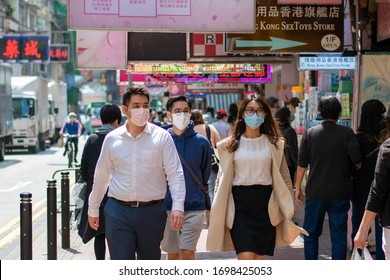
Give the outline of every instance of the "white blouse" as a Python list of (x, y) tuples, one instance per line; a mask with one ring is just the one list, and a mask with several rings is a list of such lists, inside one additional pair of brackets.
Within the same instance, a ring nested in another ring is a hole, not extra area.
[(233, 179), (233, 186), (237, 186), (242, 185), (247, 186), (260, 184), (261, 185), (272, 185), (272, 175), (271, 171), (272, 163), (271, 153), (268, 146), (268, 137), (264, 134), (256, 138), (246, 138), (243, 134), (241, 137), (239, 147), (234, 153), (234, 161), (235, 173)]

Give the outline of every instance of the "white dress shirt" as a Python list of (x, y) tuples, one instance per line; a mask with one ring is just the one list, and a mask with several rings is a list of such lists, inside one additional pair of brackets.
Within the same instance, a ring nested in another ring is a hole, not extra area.
[(173, 202), (172, 206), (172, 210), (184, 211), (185, 189), (185, 182), (181, 163), (171, 135), (165, 130), (148, 122), (144, 131), (135, 138), (127, 131), (126, 124), (109, 133), (105, 138), (97, 165), (95, 171), (93, 188), (89, 198), (89, 206), (88, 215), (95, 217), (99, 217), (99, 207), (108, 187), (108, 196), (123, 201), (142, 201), (144, 202), (162, 199), (166, 196), (167, 180), (169, 184)]

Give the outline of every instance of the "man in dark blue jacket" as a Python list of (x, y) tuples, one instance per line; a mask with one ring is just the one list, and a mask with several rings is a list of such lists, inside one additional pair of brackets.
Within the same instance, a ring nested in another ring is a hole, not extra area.
[[(211, 170), (211, 148), (207, 139), (203, 136), (194, 131), (194, 123), (190, 121), (191, 115), (191, 103), (183, 96), (172, 98), (166, 103), (167, 112), (167, 116), (173, 124), (168, 130), (172, 137), (179, 155), (185, 160), (192, 171), (201, 182), (205, 185), (207, 184)], [(203, 227), (203, 220), (205, 209), (205, 197), (200, 186), (195, 182), (191, 173), (182, 162), (186, 186), (186, 194), (184, 208), (184, 223), (181, 229), (174, 231), (169, 224), (170, 219), (167, 219), (167, 224), (165, 228), (164, 237), (161, 246), (162, 250), (168, 253), (168, 259), (173, 260), (191, 260), (195, 259), (196, 246)], [(169, 216), (172, 205), (172, 201), (169, 188), (165, 200)]]

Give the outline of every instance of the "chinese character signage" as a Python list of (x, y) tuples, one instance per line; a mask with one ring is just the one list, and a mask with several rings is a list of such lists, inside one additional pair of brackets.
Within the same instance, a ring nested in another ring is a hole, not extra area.
[(222, 32), (253, 33), (255, 30), (255, 0), (68, 0), (68, 29), (73, 30), (83, 29), (108, 30), (143, 31), (161, 31), (165, 32), (169, 31), (190, 32)]
[(259, 0), (256, 9), (256, 32), (253, 34), (227, 34), (226, 52), (256, 52), (260, 51), (267, 52), (342, 52), (344, 47), (343, 43), (344, 33), (343, 25), (344, 13), (344, 8), (342, 4), (336, 5), (278, 5), (278, 0)]
[(39, 62), (45, 62), (49, 60), (49, 40), (47, 36), (0, 36), (0, 62), (18, 63)]
[(135, 73), (176, 73), (180, 74), (191, 73), (232, 73), (255, 72), (260, 72), (264, 71), (265, 64), (128, 64), (128, 72)]
[(330, 70), (334, 69), (343, 70), (355, 70), (355, 57), (330, 56), (322, 56), (316, 57), (300, 56), (299, 61), (299, 70)]
[(65, 63), (69, 62), (69, 45), (64, 45), (57, 44), (59, 45), (50, 45), (50, 60), (51, 62), (60, 63)]

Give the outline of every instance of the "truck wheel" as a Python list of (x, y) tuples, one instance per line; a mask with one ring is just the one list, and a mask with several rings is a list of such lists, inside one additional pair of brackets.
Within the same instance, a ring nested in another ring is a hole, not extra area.
[(0, 139), (0, 161), (3, 161), (5, 156), (5, 143), (4, 141)]
[(37, 154), (38, 152), (38, 145), (36, 144), (37, 145), (28, 147), (29, 152), (32, 154)]

